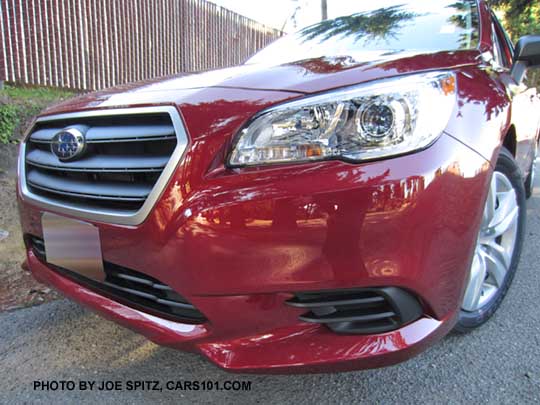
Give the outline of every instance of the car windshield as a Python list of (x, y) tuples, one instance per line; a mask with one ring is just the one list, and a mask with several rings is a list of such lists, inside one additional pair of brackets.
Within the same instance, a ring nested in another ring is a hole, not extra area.
[(475, 49), (479, 44), (479, 18), (476, 0), (407, 0), (395, 1), (380, 1), (375, 5), (369, 6), (362, 2), (349, 1), (344, 11), (350, 14), (327, 20), (303, 29), (298, 32), (279, 39), (248, 60), (246, 64), (267, 63), (284, 63), (320, 57), (341, 57), (346, 56), (361, 60), (367, 56), (406, 51), (416, 52), (421, 51), (430, 52)]

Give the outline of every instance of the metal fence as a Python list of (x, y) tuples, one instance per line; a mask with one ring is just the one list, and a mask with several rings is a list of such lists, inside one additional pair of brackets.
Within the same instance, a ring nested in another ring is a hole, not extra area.
[(224, 67), (238, 64), (280, 35), (281, 33), (205, 0), (0, 0), (0, 80), (16, 83), (93, 90), (133, 81), (162, 76), (180, 72), (187, 72)]

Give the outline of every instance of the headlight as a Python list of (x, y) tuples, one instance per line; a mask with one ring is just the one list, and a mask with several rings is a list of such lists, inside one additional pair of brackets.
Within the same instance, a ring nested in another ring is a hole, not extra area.
[(449, 121), (456, 99), (456, 80), (453, 73), (437, 73), (420, 74), (376, 82), (310, 97), (277, 106), (261, 113), (239, 134), (228, 161), (229, 166), (236, 167), (275, 163), (319, 160), (335, 158), (354, 161), (362, 161), (404, 154), (427, 147), (442, 133)]

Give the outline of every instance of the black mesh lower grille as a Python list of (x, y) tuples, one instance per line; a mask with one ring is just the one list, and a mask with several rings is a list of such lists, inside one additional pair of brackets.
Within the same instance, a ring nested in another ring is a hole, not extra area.
[(142, 273), (108, 262), (104, 262), (106, 277), (104, 282), (100, 282), (87, 278), (69, 270), (47, 263), (44, 244), (42, 239), (34, 236), (27, 236), (26, 240), (28, 245), (39, 259), (46, 263), (48, 267), (78, 283), (131, 307), (169, 319), (185, 322), (196, 323), (204, 323), (207, 319), (193, 305), (167, 285), (154, 278)]
[(294, 298), (285, 302), (289, 305), (310, 310), (299, 317), (302, 321), (327, 325), (330, 329), (337, 333), (348, 334), (372, 334), (388, 332), (399, 328), (419, 318), (423, 312), (420, 302), (410, 293), (402, 289), (394, 287), (385, 287), (381, 288), (368, 288), (362, 289), (301, 293), (297, 293)]

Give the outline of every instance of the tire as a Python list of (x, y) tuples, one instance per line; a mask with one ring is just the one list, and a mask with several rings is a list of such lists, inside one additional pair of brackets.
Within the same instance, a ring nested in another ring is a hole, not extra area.
[(533, 192), (535, 175), (536, 163), (536, 159), (538, 155), (538, 140), (535, 144), (535, 150), (533, 160), (531, 163), (531, 166), (529, 170), (529, 173), (525, 181), (525, 194), (527, 199), (528, 199), (532, 196)]
[[(455, 331), (465, 333), (474, 330), (486, 322), (495, 312), (503, 300), (511, 284), (519, 263), (525, 231), (526, 213), (526, 206), (525, 189), (520, 170), (510, 152), (504, 148), (500, 152), (490, 183), (490, 189), (486, 202), (482, 224), (479, 231), (479, 236), (456, 326)], [(494, 236), (505, 226), (493, 226), (493, 224), (506, 224), (505, 220), (498, 222), (499, 218), (513, 219), (505, 233), (498, 237)], [(492, 246), (505, 246), (504, 254), (492, 248)], [(515, 206), (510, 205), (514, 198), (511, 189), (515, 194)], [(480, 269), (485, 268), (483, 277)], [(492, 199), (493, 194), (498, 197)], [(511, 213), (505, 216), (505, 212)], [(506, 271), (502, 272), (503, 267)]]

